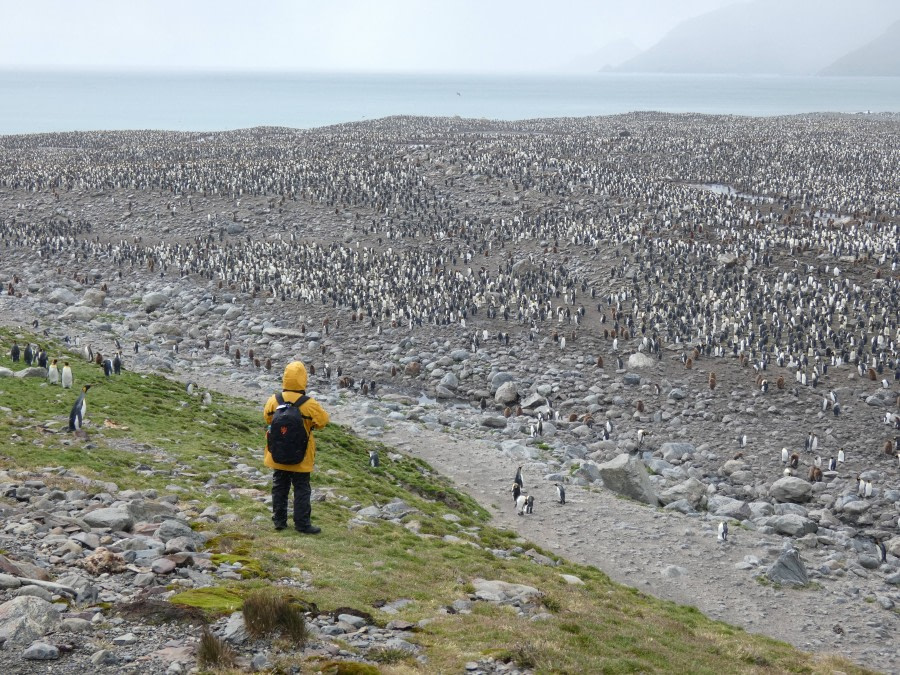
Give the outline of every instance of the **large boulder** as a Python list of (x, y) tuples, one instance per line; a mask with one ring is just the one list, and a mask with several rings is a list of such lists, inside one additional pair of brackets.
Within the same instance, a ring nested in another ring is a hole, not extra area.
[(508, 405), (513, 403), (517, 400), (519, 395), (516, 384), (512, 381), (509, 381), (502, 384), (497, 390), (494, 397), (496, 402), (503, 405)]
[(60, 621), (59, 611), (51, 603), (37, 597), (25, 595), (17, 597), (0, 605), (0, 642), (7, 650), (12, 645), (25, 646), (30, 644), (56, 628)]
[(76, 294), (70, 290), (65, 288), (56, 288), (47, 297), (48, 302), (59, 304), (73, 305), (79, 300)]
[(534, 587), (495, 580), (488, 580), (477, 578), (473, 580), (474, 594), (480, 600), (502, 604), (508, 604), (526, 602), (533, 598), (541, 597), (543, 593)]
[(165, 305), (168, 301), (168, 297), (166, 294), (159, 292), (149, 292), (142, 297), (141, 301), (144, 311), (151, 312)]
[(665, 505), (678, 501), (685, 500), (696, 510), (706, 492), (706, 485), (697, 479), (692, 477), (685, 481), (669, 488), (659, 494), (659, 500)]
[(710, 513), (718, 517), (739, 520), (748, 520), (751, 516), (751, 511), (749, 505), (740, 499), (736, 499), (721, 495), (716, 495), (709, 498), (707, 504), (707, 508)]
[(809, 582), (809, 578), (806, 570), (803, 564), (800, 560), (799, 554), (796, 550), (792, 549), (782, 553), (778, 560), (766, 571), (766, 577), (772, 582), (784, 585), (793, 586), (806, 586)]
[(60, 320), (89, 321), (93, 320), (99, 313), (98, 309), (93, 307), (78, 305), (74, 305), (69, 307), (59, 316)]
[(506, 372), (500, 372), (491, 377), (490, 382), (490, 391), (494, 393), (504, 384), (515, 381), (515, 377), (512, 373)]
[(815, 533), (818, 529), (818, 525), (812, 520), (796, 514), (787, 514), (773, 517), (767, 522), (780, 534), (795, 537), (801, 537), (811, 533)]
[(678, 442), (670, 442), (661, 443), (659, 450), (665, 460), (670, 462), (674, 459), (680, 459), (686, 456), (693, 456), (697, 450), (692, 443)]
[(641, 353), (634, 353), (629, 356), (628, 361), (628, 367), (637, 369), (646, 368), (650, 368), (656, 365), (657, 361), (645, 354)]
[(775, 482), (769, 490), (769, 495), (777, 501), (799, 503), (809, 500), (812, 493), (812, 485), (808, 482), (800, 478), (789, 476), (780, 479)]
[(119, 531), (127, 531), (133, 526), (134, 521), (128, 509), (123, 507), (110, 507), (108, 508), (101, 508), (85, 513), (82, 518), (86, 523), (92, 527), (103, 528)]
[(81, 306), (99, 308), (103, 306), (106, 297), (106, 293), (99, 289), (92, 288), (85, 291), (81, 300), (78, 304)]
[(658, 499), (643, 463), (626, 453), (622, 453), (613, 459), (598, 466), (599, 472), (605, 487), (614, 492), (635, 500), (654, 505), (658, 505)]

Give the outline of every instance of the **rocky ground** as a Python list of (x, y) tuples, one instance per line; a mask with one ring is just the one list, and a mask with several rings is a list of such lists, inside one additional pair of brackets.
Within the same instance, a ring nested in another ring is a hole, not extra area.
[[(550, 344), (485, 345), (476, 354), (425, 330), (388, 329), (377, 341), (366, 328), (345, 321), (327, 335), (280, 327), (266, 301), (247, 299), (218, 306), (190, 280), (131, 279), (102, 294), (100, 315), (91, 320), (60, 321), (66, 304), (49, 302), (48, 295), (66, 287), (81, 306), (97, 302), (97, 291), (34, 265), (23, 269), (34, 281), (20, 299), (4, 297), (4, 324), (39, 322), (39, 328), (109, 353), (117, 335), (127, 347), (137, 339), (140, 352), (125, 353), (126, 368), (164, 372), (207, 389), (263, 400), (279, 384), (278, 367), (269, 372), (224, 356), (224, 341), (254, 347), (279, 363), (295, 356), (320, 365), (326, 357), (358, 381), (377, 381), (374, 397), (340, 388), (334, 370), (328, 382), (318, 373), (310, 386), (333, 413), (333, 420), (429, 461), (496, 514), (497, 522), (568, 558), (598, 566), (616, 580), (663, 598), (694, 605), (710, 616), (784, 640), (813, 652), (836, 652), (886, 673), (900, 670), (892, 638), (898, 626), (900, 555), (897, 521), (900, 496), (896, 458), (884, 456), (878, 448), (883, 410), (876, 385), (848, 371), (832, 376), (845, 407), (838, 422), (821, 413), (819, 392), (806, 387), (759, 393), (748, 370), (729, 358), (703, 360), (687, 371), (673, 352), (658, 360), (629, 360), (634, 368), (596, 367), (596, 356)], [(153, 651), (142, 641), (140, 629), (115, 619), (98, 634), (89, 631), (95, 616), (71, 616), (53, 639), (89, 640), (95, 664), (137, 668), (161, 648), (173, 672), (190, 663), (185, 636), (152, 631)], [(146, 496), (124, 493), (53, 494), (36, 475), (31, 484), (9, 476), (3, 482), (24, 496), (30, 514), (9, 511), (3, 548), (35, 532), (35, 501), (45, 509), (49, 500), (74, 500), (74, 507), (145, 500)], [(802, 480), (783, 482), (780, 449), (785, 445), (802, 453), (805, 435), (817, 431), (822, 455), (846, 447), (847, 461), (814, 485)], [(663, 510), (625, 498), (604, 487), (604, 464), (623, 454), (653, 470), (637, 487), (668, 506)], [(73, 547), (107, 545), (77, 520), (57, 523), (30, 546), (61, 565)], [(525, 402), (539, 409), (551, 398), (561, 420), (543, 422), (543, 435), (533, 438), (534, 408), (506, 418), (497, 391), (511, 381)], [(768, 572), (786, 549), (795, 549), (811, 584), (802, 590), (766, 581)], [(143, 542), (123, 547), (150, 557), (173, 548), (176, 567), (185, 544), (149, 530), (129, 537)], [(523, 465), (526, 490), (536, 498), (534, 515), (516, 516), (509, 488), (518, 465)], [(182, 327), (185, 339), (178, 352), (155, 341), (149, 327), (159, 322)], [(235, 571), (211, 567), (202, 555), (191, 553), (184, 577), (226, 575)], [(87, 583), (100, 599), (122, 593), (114, 575)], [(871, 537), (874, 532), (887, 540), (887, 563), (880, 564)], [(859, 473), (876, 486), (872, 498), (856, 497)], [(26, 586), (5, 591), (40, 596), (69, 591)], [(554, 481), (566, 484), (567, 505), (555, 504)], [(717, 540), (716, 525), (724, 519), (731, 524), (727, 544)], [(78, 579), (60, 575), (55, 582), (84, 594)], [(179, 506), (153, 499), (154, 508), (177, 511)], [(322, 323), (314, 308), (305, 318), (311, 326)], [(719, 377), (714, 391), (706, 383), (710, 369)], [(180, 511), (176, 519), (214, 517)], [(454, 396), (435, 399), (438, 383)], [(30, 668), (16, 654), (10, 667)], [(143, 565), (136, 574), (166, 573)], [(637, 429), (650, 433), (637, 449)], [(592, 427), (579, 421), (588, 412), (595, 418)], [(613, 424), (609, 439), (603, 439), (606, 420)], [(213, 336), (209, 349), (200, 344), (204, 335)], [(186, 317), (200, 315), (204, 328)], [(736, 439), (748, 435), (743, 449)]]

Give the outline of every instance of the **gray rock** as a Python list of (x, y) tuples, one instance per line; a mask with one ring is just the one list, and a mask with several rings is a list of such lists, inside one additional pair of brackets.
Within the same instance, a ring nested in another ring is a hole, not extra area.
[(794, 586), (806, 586), (809, 582), (809, 577), (804, 565), (800, 560), (799, 554), (796, 550), (792, 549), (781, 554), (776, 562), (767, 569), (766, 576), (770, 581), (783, 585)]
[(722, 495), (714, 495), (708, 499), (707, 506), (708, 511), (716, 517), (740, 520), (746, 520), (750, 518), (751, 512), (748, 504), (741, 500), (732, 498)]
[(91, 664), (99, 666), (112, 665), (116, 665), (119, 661), (117, 656), (112, 652), (108, 650), (100, 650), (91, 654)]
[(162, 522), (156, 532), (156, 537), (162, 541), (166, 542), (177, 537), (183, 537), (194, 538), (194, 533), (187, 524), (177, 520), (170, 519)]
[(482, 426), (490, 428), (502, 429), (507, 426), (507, 418), (500, 416), (487, 416), (482, 418), (481, 423)]
[(663, 442), (659, 449), (666, 461), (671, 461), (674, 459), (680, 459), (686, 455), (691, 456), (695, 455), (696, 449), (692, 443), (678, 442)]
[(643, 463), (623, 452), (613, 459), (599, 466), (599, 471), (605, 487), (618, 494), (655, 506), (659, 502)]
[(347, 614), (338, 614), (338, 621), (346, 623), (356, 629), (362, 628), (367, 623), (365, 619), (361, 617), (355, 615)]
[(14, 373), (16, 378), (47, 378), (47, 369), (36, 366), (26, 367)]
[(459, 381), (456, 375), (452, 372), (448, 372), (440, 379), (440, 385), (450, 390), (455, 390), (459, 385)]
[(82, 517), (85, 522), (92, 527), (103, 528), (107, 528), (113, 530), (129, 531), (134, 523), (133, 519), (128, 510), (122, 507), (111, 507), (107, 508), (101, 508), (85, 513)]
[(510, 604), (514, 602), (524, 602), (544, 594), (534, 587), (497, 580), (474, 579), (473, 584), (475, 591), (475, 595), (478, 599), (501, 604)]
[(688, 500), (684, 499), (680, 499), (675, 501), (670, 502), (664, 506), (665, 510), (670, 510), (679, 512), (685, 515), (690, 515), (698, 513)]
[(678, 388), (674, 388), (668, 393), (668, 398), (675, 400), (680, 400), (684, 399), (687, 395), (684, 390)]
[(659, 499), (662, 504), (667, 505), (673, 502), (684, 500), (688, 502), (693, 509), (697, 508), (706, 492), (706, 485), (697, 479), (692, 477), (683, 482), (669, 488), (659, 494)]
[(767, 523), (774, 528), (777, 533), (793, 537), (801, 537), (808, 534), (818, 532), (818, 526), (814, 521), (796, 514), (787, 514), (785, 515), (772, 517)]
[(232, 613), (229, 618), (223, 633), (223, 639), (232, 644), (242, 644), (246, 642), (250, 636), (247, 630), (242, 612), (238, 611)]
[(521, 403), (522, 408), (526, 410), (532, 410), (542, 406), (546, 403), (546, 399), (539, 394), (535, 393), (530, 395), (524, 399)]
[(516, 401), (518, 397), (518, 392), (516, 382), (510, 381), (502, 384), (497, 390), (494, 396), (496, 403), (504, 405), (508, 405)]
[(491, 393), (495, 393), (499, 388), (501, 386), (506, 383), (515, 381), (515, 375), (508, 372), (499, 372), (489, 379), (490, 389)]
[(38, 641), (31, 644), (23, 653), (23, 658), (29, 660), (54, 660), (59, 658), (59, 651), (57, 647), (43, 642)]
[(167, 304), (168, 300), (168, 296), (166, 294), (159, 292), (149, 292), (142, 297), (141, 302), (143, 309), (148, 312), (155, 310)]
[(800, 478), (789, 476), (778, 480), (769, 488), (769, 495), (777, 501), (798, 503), (807, 501), (810, 497), (812, 492), (812, 487), (810, 483)]
[(56, 288), (47, 297), (48, 302), (59, 304), (74, 305), (78, 300), (77, 296), (71, 290), (64, 288)]
[(53, 630), (58, 626), (60, 619), (57, 608), (47, 601), (31, 596), (24, 596), (12, 599), (0, 605), (0, 642), (8, 646), (29, 644)]
[(627, 373), (623, 375), (623, 384), (631, 386), (636, 386), (640, 385), (641, 381), (640, 375), (633, 373)]
[(99, 308), (103, 306), (106, 297), (106, 293), (99, 289), (92, 288), (85, 291), (82, 298), (79, 303), (80, 306)]
[(629, 356), (627, 364), (629, 368), (635, 368), (639, 369), (644, 368), (651, 368), (656, 365), (657, 361), (648, 355), (641, 353), (634, 353)]
[(60, 316), (59, 319), (63, 321), (69, 321), (67, 320), (88, 322), (94, 319), (99, 313), (99, 309), (92, 307), (76, 305), (73, 305), (66, 308)]

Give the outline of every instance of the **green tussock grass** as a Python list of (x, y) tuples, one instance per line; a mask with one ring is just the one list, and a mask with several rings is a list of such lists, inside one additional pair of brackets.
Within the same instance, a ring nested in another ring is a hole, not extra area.
[[(390, 448), (356, 436), (336, 424), (316, 433), (317, 454), (312, 486), (325, 500), (313, 502), (313, 519), (324, 531), (314, 538), (272, 528), (270, 508), (263, 502), (270, 490), (270, 472), (262, 466), (264, 394), (255, 402), (214, 394), (211, 406), (187, 395), (181, 383), (125, 371), (120, 377), (104, 378), (101, 370), (53, 343), (48, 354), (66, 357), (74, 367), (76, 388), (89, 381), (87, 441), (62, 431), (78, 390), (64, 391), (39, 379), (0, 378), (0, 462), (0, 468), (18, 472), (56, 467), (97, 480), (114, 482), (122, 489), (178, 490), (179, 500), (198, 512), (211, 503), (238, 519), (205, 527), (212, 536), (207, 545), (216, 562), (242, 562), (244, 577), (215, 588), (183, 590), (171, 599), (174, 604), (200, 609), (207, 618), (225, 615), (270, 592), (313, 613), (351, 607), (371, 615), (379, 625), (398, 617), (411, 622), (430, 619), (410, 638), (421, 647), (425, 663), (392, 650), (357, 655), (390, 672), (462, 672), (466, 662), (490, 656), (541, 673), (689, 672), (694, 673), (866, 673), (839, 657), (816, 658), (786, 644), (707, 619), (696, 609), (658, 600), (613, 582), (597, 569), (562, 561), (558, 567), (544, 567), (519, 554), (500, 559), (488, 549), (534, 548), (553, 560), (556, 556), (491, 525), (488, 512), (416, 458), (389, 459)], [(476, 577), (533, 585), (545, 594), (535, 609), (548, 615), (534, 622), (508, 608), (477, 602), (471, 614), (447, 613), (444, 608), (469, 595)], [(360, 507), (385, 504), (400, 498), (416, 511), (397, 524), (376, 520), (361, 526), (353, 522)], [(316, 661), (296, 653), (305, 672), (377, 672), (371, 665)], [(13, 335), (47, 345), (35, 336), (0, 329), (0, 366), (12, 368), (8, 354)], [(395, 616), (378, 609), (398, 598), (411, 601)], [(235, 471), (238, 462), (263, 470), (258, 478)], [(368, 467), (368, 449), (379, 448), (381, 467)], [(567, 586), (560, 573), (577, 575), (585, 585)], [(217, 645), (208, 642), (210, 664), (217, 658)], [(445, 534), (460, 538), (462, 543), (443, 541)], [(64, 485), (65, 475), (46, 479)], [(445, 521), (445, 514), (454, 514), (460, 522)]]

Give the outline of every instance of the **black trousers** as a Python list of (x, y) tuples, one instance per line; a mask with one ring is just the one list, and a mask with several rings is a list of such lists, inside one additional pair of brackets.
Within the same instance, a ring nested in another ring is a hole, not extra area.
[(275, 469), (273, 474), (272, 491), (273, 522), (277, 525), (287, 525), (287, 511), (289, 492), (292, 484), (294, 490), (293, 513), (294, 526), (298, 528), (305, 528), (311, 525), (311, 499), (310, 472), (295, 472)]

